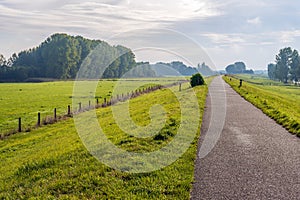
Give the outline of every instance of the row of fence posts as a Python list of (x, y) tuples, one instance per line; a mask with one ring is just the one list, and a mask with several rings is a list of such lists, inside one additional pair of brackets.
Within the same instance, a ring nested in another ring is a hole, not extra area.
[[(22, 117), (18, 118), (18, 132), (22, 132), (22, 118), (20, 118)], [(38, 112), (38, 118), (36, 126), (41, 126), (41, 114), (42, 113)], [(57, 110), (55, 107), (54, 112), (54, 116), (53, 114), (54, 118), (53, 117), (54, 121), (57, 121)], [(71, 107), (72, 106), (68, 105), (68, 109), (67, 116), (71, 116)]]
[[(99, 105), (99, 100), (97, 97), (96, 102), (96, 106), (93, 108), (97, 108), (110, 106), (115, 104), (121, 101), (125, 101), (132, 98), (139, 96), (142, 94), (148, 93), (162, 88), (164, 87), (160, 85), (156, 86), (152, 86), (146, 89), (140, 89), (127, 94), (127, 95), (121, 94), (123, 95), (117, 95), (117, 97), (115, 98), (111, 97), (110, 101), (107, 101), (106, 97), (105, 99), (104, 97), (104, 101), (102, 105)], [(18, 132), (22, 132), (22, 119), (21, 116), (18, 120)], [(39, 111), (38, 116), (38, 118), (36, 126), (41, 126), (41, 114)], [(82, 105), (81, 101), (79, 104), (78, 102), (78, 113), (84, 111)], [(71, 113), (71, 107), (72, 106), (68, 105), (68, 109), (67, 116), (71, 117), (73, 113)], [(54, 112), (54, 120), (57, 121), (57, 110), (55, 107)], [(182, 89), (182, 82), (179, 82), (179, 91), (183, 90)], [(88, 110), (92, 109), (91, 108), (91, 100), (89, 100), (89, 105)], [(174, 85), (175, 84), (171, 84), (168, 86), (163, 86), (166, 87), (170, 87)]]

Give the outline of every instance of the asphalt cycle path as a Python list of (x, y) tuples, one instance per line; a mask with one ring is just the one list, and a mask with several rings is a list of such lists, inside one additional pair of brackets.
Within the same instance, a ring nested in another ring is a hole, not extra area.
[(198, 146), (198, 154), (195, 167), (195, 178), (191, 195), (191, 199), (280, 199), (300, 199), (300, 139), (288, 132), (274, 121), (265, 115), (258, 109), (238, 95), (233, 89), (222, 80), (222, 77), (216, 77), (211, 83), (205, 109), (201, 131), (201, 135)]

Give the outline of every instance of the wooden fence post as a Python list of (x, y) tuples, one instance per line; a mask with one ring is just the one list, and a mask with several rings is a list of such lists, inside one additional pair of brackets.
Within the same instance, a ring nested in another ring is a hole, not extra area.
[(21, 116), (18, 120), (18, 132), (22, 132), (21, 118)]
[(38, 116), (37, 126), (40, 126), (41, 124), (41, 115), (39, 111)]
[(54, 118), (56, 121), (57, 117), (57, 109), (55, 107), (54, 112)]
[(79, 103), (79, 111), (81, 111), (82, 107), (82, 103)]
[(68, 106), (68, 116), (72, 115), (71, 114), (71, 108), (69, 104)]

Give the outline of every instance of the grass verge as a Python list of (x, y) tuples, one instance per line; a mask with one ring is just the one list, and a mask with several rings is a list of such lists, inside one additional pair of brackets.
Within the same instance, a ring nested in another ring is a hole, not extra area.
[(276, 82), (270, 81), (266, 84), (266, 80), (255, 80), (255, 82), (261, 84), (252, 84), (244, 81), (242, 87), (239, 87), (239, 79), (233, 77), (229, 77), (223, 76), (224, 80), (236, 91), (244, 98), (263, 111), (263, 112), (285, 128), (290, 132), (300, 137), (300, 91), (299, 87), (293, 86), (288, 86), (276, 84)]
[[(29, 133), (18, 134), (0, 142), (0, 158), (1, 162), (0, 169), (0, 199), (189, 199), (194, 173), (194, 161), (196, 156), (197, 142), (200, 135), (200, 126), (193, 142), (184, 154), (174, 163), (158, 171), (141, 174), (131, 174), (115, 170), (97, 161), (84, 147), (77, 133), (72, 118), (52, 125), (40, 128)], [(144, 139), (138, 139), (127, 135), (117, 128), (111, 117), (111, 107), (97, 110), (100, 124), (104, 122), (107, 136), (113, 143), (126, 150), (136, 152), (154, 151), (166, 145), (176, 134), (178, 127), (180, 112), (178, 101), (174, 100), (174, 95), (166, 89), (139, 97), (130, 101), (132, 117), (137, 124), (144, 125), (150, 122), (149, 117), (145, 112), (152, 104), (162, 103), (168, 116), (165, 126), (157, 135)], [(207, 90), (207, 85), (194, 88), (198, 98), (201, 116), (199, 120), (201, 124)], [(185, 87), (182, 92), (186, 90), (192, 90)]]

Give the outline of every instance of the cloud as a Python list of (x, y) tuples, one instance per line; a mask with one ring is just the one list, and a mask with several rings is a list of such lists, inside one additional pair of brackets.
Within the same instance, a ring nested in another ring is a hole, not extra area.
[[(37, 45), (52, 33), (62, 32), (74, 35), (81, 35), (89, 38), (106, 40), (113, 35), (136, 29), (156, 29), (165, 28), (183, 32), (191, 37), (206, 48), (219, 53), (212, 52), (211, 55), (221, 55), (227, 58), (216, 57), (215, 61), (217, 65), (222, 65), (223, 60), (235, 60), (238, 55), (244, 60), (247, 56), (251, 57), (255, 48), (265, 49), (264, 53), (257, 54), (256, 58), (250, 62), (262, 62), (263, 58), (258, 58), (259, 54), (267, 59), (273, 56), (272, 47), (277, 52), (281, 46), (292, 45), (300, 50), (300, 33), (299, 29), (300, 3), (293, 0), (280, 1), (276, 0), (255, 0), (251, 1), (229, 0), (224, 1), (218, 0), (125, 0), (43, 0), (0, 0), (0, 18), (1, 22), (0, 41), (0, 52), (8, 56), (14, 53)], [(158, 34), (152, 37), (153, 43), (166, 43), (170, 45), (178, 41), (171, 41), (172, 38)], [(265, 64), (256, 64), (255, 66), (262, 66)], [(153, 60), (157, 58), (153, 56)]]
[(154, 63), (159, 61), (166, 62), (170, 62), (176, 60), (180, 60), (184, 62), (188, 65), (195, 66), (201, 62), (205, 62), (214, 68), (214, 65), (210, 59), (201, 46), (191, 38), (186, 35), (172, 30), (166, 29), (148, 29), (146, 30), (142, 29), (138, 29), (133, 31), (125, 32), (110, 39), (108, 42), (112, 44), (119, 44), (131, 47), (135, 54), (138, 61), (148, 61)]
[(240, 43), (244, 43), (246, 41), (240, 36), (242, 35), (234, 34), (226, 34), (208, 33), (201, 34), (210, 39), (214, 44), (221, 45), (228, 45)]
[(276, 33), (272, 33), (275, 35), (279, 38), (279, 41), (286, 44), (291, 43), (292, 43), (297, 39), (295, 38), (300, 37), (300, 30), (294, 30), (290, 31), (284, 31)]
[[(0, 48), (0, 53), (4, 53), (8, 58), (13, 52), (17, 52), (35, 46), (51, 34), (57, 32), (63, 32), (75, 35), (80, 35), (90, 38), (102, 39), (106, 40), (113, 35), (136, 29), (154, 29), (171, 27), (172, 24), (192, 20), (203, 20), (221, 15), (216, 5), (208, 0), (199, 1), (197, 0), (179, 0), (175, 1), (171, 0), (154, 0), (150, 1), (142, 0), (137, 1), (119, 0), (91, 0), (87, 1), (75, 0), (47, 0), (43, 1), (35, 0), (30, 1), (20, 0), (0, 0), (0, 14), (2, 38), (0, 38), (1, 47)], [(22, 30), (22, 35), (18, 35), (18, 30)], [(157, 41), (162, 41), (158, 37)], [(3, 38), (10, 38), (10, 42), (9, 40)]]
[(262, 22), (260, 18), (261, 17), (255, 17), (257, 18), (249, 19), (247, 21), (248, 24), (256, 25), (260, 25)]
[(206, 37), (212, 42), (206, 49), (211, 56), (218, 67), (224, 67), (231, 63), (241, 60), (245, 62), (249, 68), (258, 69), (266, 69), (267, 64), (275, 61), (275, 56), (282, 47), (290, 46), (299, 50), (300, 45), (298, 41), (299, 41), (300, 37), (300, 29), (296, 30), (286, 31), (277, 31), (263, 32), (254, 34), (250, 33), (224, 33), (220, 34), (212, 33), (204, 33), (202, 37)]
[(235, 45), (244, 46), (259, 46), (282, 45), (289, 45), (294, 43), (299, 40), (296, 38), (300, 38), (300, 29), (296, 30), (288, 31), (280, 31), (264, 32), (255, 34), (249, 33), (212, 33), (214, 32), (208, 33), (203, 33), (199, 35), (210, 40), (212, 45), (210, 46), (219, 47), (226, 47)]
[[(194, 0), (185, 0), (175, 1), (168, 0), (162, 1), (154, 0), (150, 3), (145, 0), (136, 1), (118, 0), (106, 0), (102, 1), (92, 0), (83, 2), (78, 0), (50, 0), (38, 1), (34, 0), (29, 2), (22, 0), (2, 0), (0, 5), (4, 8), (11, 9), (16, 11), (41, 12), (49, 15), (73, 14), (74, 19), (75, 18), (83, 15), (88, 16), (92, 11), (96, 18), (98, 16), (103, 16), (104, 12), (113, 16), (125, 16), (132, 19), (139, 19), (141, 18), (147, 21), (159, 20), (177, 21), (175, 20), (203, 17), (208, 17), (215, 16), (219, 14), (212, 4), (207, 0), (200, 1)], [(7, 14), (4, 11), (2, 15)]]
[(29, 28), (31, 32), (34, 28), (39, 32), (41, 28), (50, 29), (59, 28), (69, 30), (67, 29), (85, 28), (89, 31), (94, 31), (109, 32), (109, 34), (117, 33), (121, 31), (133, 29), (137, 27), (141, 28), (158, 27), (164, 27), (175, 22), (193, 19), (204, 19), (215, 16), (220, 14), (217, 9), (207, 0), (202, 1), (192, 0), (173, 1), (169, 0), (163, 1), (154, 0), (150, 3), (144, 0), (136, 1), (112, 0), (98, 1), (94, 0), (84, 2), (80, 1), (63, 0), (61, 1), (56, 0), (36, 1), (26, 2), (23, 0), (3, 0), (0, 5), (0, 19), (3, 23), (3, 27), (7, 30), (11, 30), (17, 27), (21, 28), (25, 32)]

